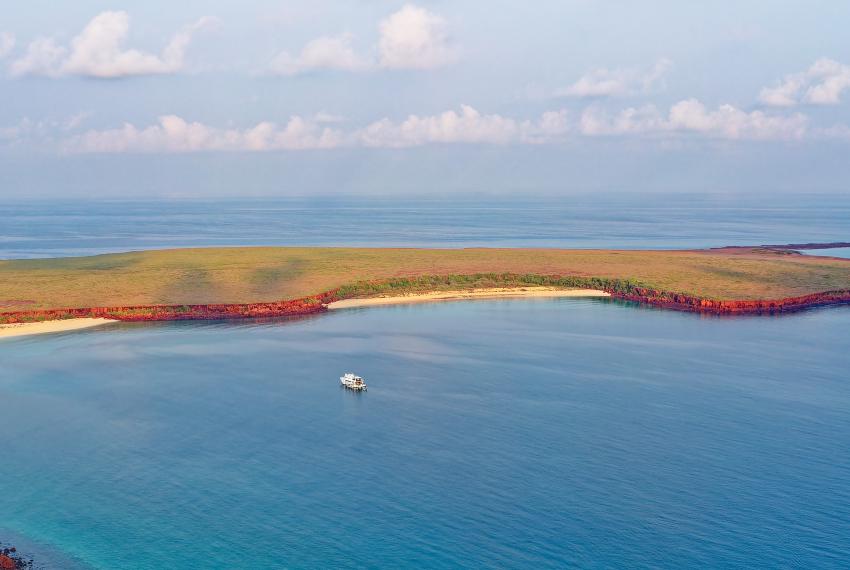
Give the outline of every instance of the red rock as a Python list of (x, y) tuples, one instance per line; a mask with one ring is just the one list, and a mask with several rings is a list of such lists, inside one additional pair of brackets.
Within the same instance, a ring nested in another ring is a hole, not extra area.
[[(338, 299), (338, 290), (331, 290), (312, 297), (277, 302), (238, 304), (165, 305), (54, 309), (0, 313), (6, 323), (15, 323), (85, 317), (101, 317), (127, 321), (210, 320), (245, 318), (264, 318), (307, 315), (325, 311), (327, 303)], [(618, 287), (616, 283), (608, 281), (615, 284), (603, 288), (616, 298), (675, 310), (719, 314), (765, 314), (796, 311), (817, 306), (850, 303), (850, 290), (817, 293), (803, 296), (769, 300), (712, 300), (638, 286)]]

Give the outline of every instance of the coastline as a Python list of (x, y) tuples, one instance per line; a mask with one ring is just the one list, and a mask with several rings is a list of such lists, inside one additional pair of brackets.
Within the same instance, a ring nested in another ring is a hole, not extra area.
[(393, 295), (393, 287), (383, 288), (389, 281), (367, 283), (364, 288), (344, 291), (340, 288), (305, 298), (263, 303), (178, 305), (151, 305), (128, 307), (102, 307), (22, 311), (0, 314), (7, 321), (0, 324), (0, 339), (29, 335), (76, 330), (121, 321), (213, 320), (296, 317), (339, 309), (413, 303), (495, 298), (591, 297), (617, 299), (669, 310), (716, 315), (770, 315), (796, 312), (816, 307), (850, 304), (850, 289), (823, 292), (800, 296), (774, 299), (728, 300), (710, 299), (644, 287), (618, 280), (585, 278), (548, 278), (571, 283), (557, 286), (531, 284), (527, 285), (443, 290), (398, 290)]
[(511, 287), (509, 288), (487, 288), (463, 290), (438, 291), (373, 297), (353, 298), (336, 301), (327, 304), (327, 309), (332, 310), (376, 306), (477, 299), (508, 298), (545, 298), (568, 297), (611, 297), (610, 293), (604, 291), (592, 289), (567, 289), (551, 287)]
[[(143, 251), (72, 258), (0, 261), (0, 324), (84, 318), (101, 318), (130, 321), (207, 320), (292, 317), (325, 312), (330, 304), (349, 299), (405, 297), (420, 293), (438, 293), (429, 300), (445, 297), (471, 297), (454, 291), (513, 289), (545, 288), (604, 291), (613, 298), (674, 310), (712, 314), (770, 314), (796, 311), (816, 306), (850, 303), (850, 266), (845, 259), (809, 256), (757, 246), (701, 250), (572, 250), (505, 248), (438, 249), (418, 248), (339, 248), (289, 247), (197, 248)], [(398, 302), (382, 300), (364, 302), (370, 305)], [(365, 301), (352, 301), (335, 308)]]
[(73, 319), (53, 320), (49, 320), (37, 322), (5, 324), (0, 324), (0, 339), (34, 335), (79, 330), (109, 324), (117, 321), (113, 319), (99, 318), (71, 318)]

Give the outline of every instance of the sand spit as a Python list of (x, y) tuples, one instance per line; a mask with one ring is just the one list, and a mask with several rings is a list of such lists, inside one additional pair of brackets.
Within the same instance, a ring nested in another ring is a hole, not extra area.
[(407, 295), (400, 295), (364, 298), (355, 298), (332, 302), (327, 305), (328, 309), (339, 309), (374, 306), (443, 301), (489, 298), (521, 297), (526, 298), (541, 297), (610, 297), (609, 293), (600, 290), (586, 289), (567, 289), (551, 287), (524, 287), (520, 288), (490, 288), (467, 290), (440, 291), (425, 293), (414, 293)]
[(55, 320), (27, 323), (4, 324), (0, 325), (0, 339), (13, 337), (78, 330), (116, 322), (115, 320), (102, 318), (75, 318), (71, 319)]

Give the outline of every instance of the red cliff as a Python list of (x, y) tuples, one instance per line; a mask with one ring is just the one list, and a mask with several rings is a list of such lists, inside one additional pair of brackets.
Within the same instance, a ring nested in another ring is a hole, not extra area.
[[(0, 313), (0, 322), (15, 323), (76, 318), (104, 318), (127, 321), (216, 320), (228, 319), (285, 317), (315, 314), (326, 310), (326, 304), (339, 299), (337, 289), (314, 296), (293, 300), (262, 303), (225, 304), (163, 305), (53, 309)], [(614, 298), (675, 310), (710, 314), (749, 315), (784, 313), (820, 306), (850, 303), (850, 290), (825, 292), (773, 300), (720, 300), (708, 299), (611, 281), (604, 284), (594, 284), (595, 288), (605, 289)]]

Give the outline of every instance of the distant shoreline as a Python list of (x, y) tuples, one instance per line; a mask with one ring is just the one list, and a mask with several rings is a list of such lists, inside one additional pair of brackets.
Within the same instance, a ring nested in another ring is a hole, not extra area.
[(51, 333), (72, 331), (99, 326), (119, 321), (113, 319), (99, 318), (73, 318), (71, 319), (53, 320), (25, 323), (0, 324), (0, 339)]
[(519, 287), (517, 288), (500, 288), (440, 291), (371, 297), (345, 299), (328, 303), (327, 308), (331, 310), (377, 306), (476, 299), (507, 298), (549, 298), (572, 297), (611, 297), (610, 293), (604, 291), (591, 289), (562, 289), (551, 287)]

